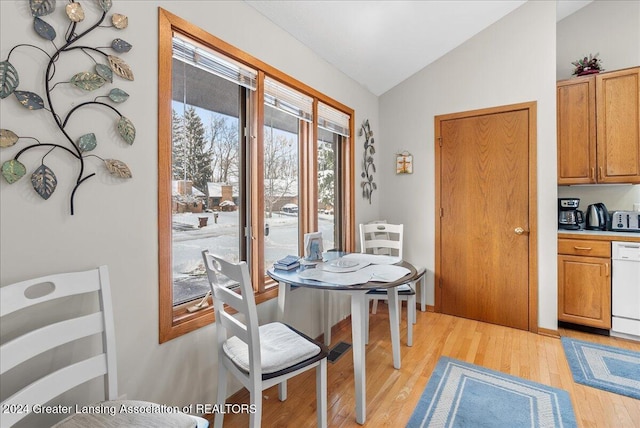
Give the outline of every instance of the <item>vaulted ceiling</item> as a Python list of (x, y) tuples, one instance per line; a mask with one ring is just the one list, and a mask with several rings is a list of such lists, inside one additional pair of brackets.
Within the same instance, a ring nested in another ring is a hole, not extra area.
[[(432, 0), (410, 1), (298, 0), (244, 0), (251, 6), (324, 59), (376, 95), (382, 94), (522, 5), (527, 0)], [(559, 0), (557, 4), (557, 21), (564, 18), (593, 0)]]

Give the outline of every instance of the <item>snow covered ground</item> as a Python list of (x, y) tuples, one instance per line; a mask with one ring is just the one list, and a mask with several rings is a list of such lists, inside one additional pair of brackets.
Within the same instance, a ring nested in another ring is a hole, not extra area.
[[(209, 289), (204, 270), (201, 253), (205, 249), (233, 261), (238, 261), (239, 248), (238, 211), (211, 213), (182, 213), (173, 215), (173, 247), (174, 305), (203, 296)], [(264, 219), (269, 226), (269, 234), (265, 239), (265, 266), (271, 266), (274, 261), (289, 254), (298, 254), (298, 215), (274, 213), (271, 217)], [(333, 248), (333, 215), (319, 214), (320, 231), (323, 233), (324, 249)], [(200, 222), (199, 217), (208, 217), (207, 226), (199, 227)], [(215, 214), (218, 214), (216, 223)]]

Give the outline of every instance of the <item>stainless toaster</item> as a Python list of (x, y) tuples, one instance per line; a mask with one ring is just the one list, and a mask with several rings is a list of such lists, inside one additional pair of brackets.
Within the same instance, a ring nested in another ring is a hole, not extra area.
[(625, 231), (640, 232), (640, 212), (634, 211), (617, 211), (613, 213), (612, 218), (611, 229), (614, 231)]

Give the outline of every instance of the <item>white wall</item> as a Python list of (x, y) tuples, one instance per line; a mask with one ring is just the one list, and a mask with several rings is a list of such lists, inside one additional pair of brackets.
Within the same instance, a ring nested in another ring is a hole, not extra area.
[[(440, 59), (384, 94), (380, 98), (381, 135), (379, 148), (382, 203), (380, 210), (381, 217), (393, 222), (404, 223), (412, 238), (405, 242), (405, 253), (408, 260), (425, 266), (430, 271), (428, 297), (429, 305), (434, 303), (433, 274), (435, 260), (434, 237), (435, 224), (434, 151), (434, 116), (443, 114), (537, 100), (538, 194), (538, 225), (539, 327), (551, 329), (557, 328), (556, 303), (556, 220), (555, 215), (556, 193), (555, 96), (555, 2), (528, 2)], [(396, 151), (410, 151), (414, 157), (414, 173), (410, 175), (395, 175), (394, 162)], [(473, 215), (473, 207), (469, 207), (469, 214)]]
[(596, 0), (557, 23), (557, 80), (561, 80), (571, 78), (574, 67), (571, 63), (585, 56), (598, 53), (605, 71), (611, 71), (640, 65), (640, 2), (636, 1), (604, 0)]
[[(598, 53), (606, 72), (640, 65), (640, 1), (607, 1), (597, 0), (557, 23), (557, 76), (558, 80), (571, 78), (574, 67), (571, 63), (583, 56)], [(558, 186), (558, 197), (576, 197), (581, 199), (580, 208), (585, 211), (590, 203), (603, 202), (609, 210), (631, 210), (634, 202), (640, 202), (640, 185), (584, 185), (580, 186)]]
[[(1, 285), (5, 285), (19, 280), (51, 273), (87, 269), (104, 264), (110, 267), (116, 326), (120, 390), (129, 397), (178, 405), (213, 402), (215, 398), (215, 379), (214, 328), (208, 327), (163, 344), (158, 345), (157, 144), (157, 24), (159, 6), (203, 28), (218, 37), (350, 107), (356, 111), (356, 125), (368, 117), (376, 133), (379, 129), (377, 98), (316, 55), (243, 2), (233, 1), (115, 1), (111, 12), (129, 16), (129, 27), (121, 32), (110, 29), (96, 30), (87, 44), (91, 46), (106, 46), (117, 36), (134, 45), (130, 53), (120, 55), (134, 70), (135, 82), (126, 82), (116, 78), (117, 85), (130, 94), (129, 100), (120, 106), (122, 114), (130, 118), (138, 129), (134, 146), (120, 142), (114, 131), (113, 114), (97, 109), (76, 115), (68, 128), (73, 136), (95, 131), (99, 140), (98, 156), (124, 160), (132, 169), (133, 179), (121, 182), (101, 172), (79, 188), (76, 197), (76, 215), (70, 217), (68, 203), (77, 166), (70, 162), (66, 154), (58, 150), (46, 158), (58, 177), (58, 188), (48, 201), (41, 200), (31, 188), (28, 175), (12, 186), (0, 178)], [(30, 43), (50, 50), (50, 46), (34, 33), (27, 3), (21, 0), (2, 0), (0, 4), (0, 55), (4, 61), (12, 47), (19, 43)], [(45, 110), (29, 112), (10, 97), (0, 102), (1, 127), (23, 136), (34, 136), (44, 142), (63, 141)], [(20, 89), (44, 93), (42, 88), (44, 55), (34, 50), (19, 49), (10, 57), (20, 74)], [(320, 333), (319, 316), (308, 318), (315, 294), (303, 291), (296, 293), (293, 320), (312, 336)], [(94, 63), (79, 53), (70, 63), (58, 62), (55, 81), (68, 80), (74, 73), (92, 69)], [(57, 112), (63, 116), (71, 102), (78, 100), (78, 92), (67, 85), (59, 85), (54, 92), (60, 106)], [(378, 195), (374, 195), (373, 205), (356, 196), (356, 223), (372, 216), (378, 209)], [(54, 15), (43, 18), (54, 25), (60, 36), (65, 30), (64, 1), (59, 1)], [(20, 157), (31, 174), (44, 152), (33, 152)], [(1, 150), (1, 162), (13, 157), (29, 141), (20, 141), (16, 146)], [(274, 301), (261, 305), (260, 312), (266, 320), (274, 316)], [(345, 299), (337, 300), (336, 319), (346, 315)], [(87, 16), (94, 17), (97, 9), (96, 3), (86, 3)], [(362, 138), (356, 137), (356, 159), (362, 156)], [(88, 168), (99, 171), (98, 161), (94, 158), (88, 161)]]

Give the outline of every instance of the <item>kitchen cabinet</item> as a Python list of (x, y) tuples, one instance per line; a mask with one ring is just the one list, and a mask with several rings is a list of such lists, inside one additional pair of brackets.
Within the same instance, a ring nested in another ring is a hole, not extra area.
[(609, 241), (559, 238), (558, 243), (558, 320), (603, 329), (611, 329), (611, 253)]
[(557, 114), (558, 185), (608, 183), (640, 183), (640, 66), (622, 70), (583, 77), (557, 82)]

